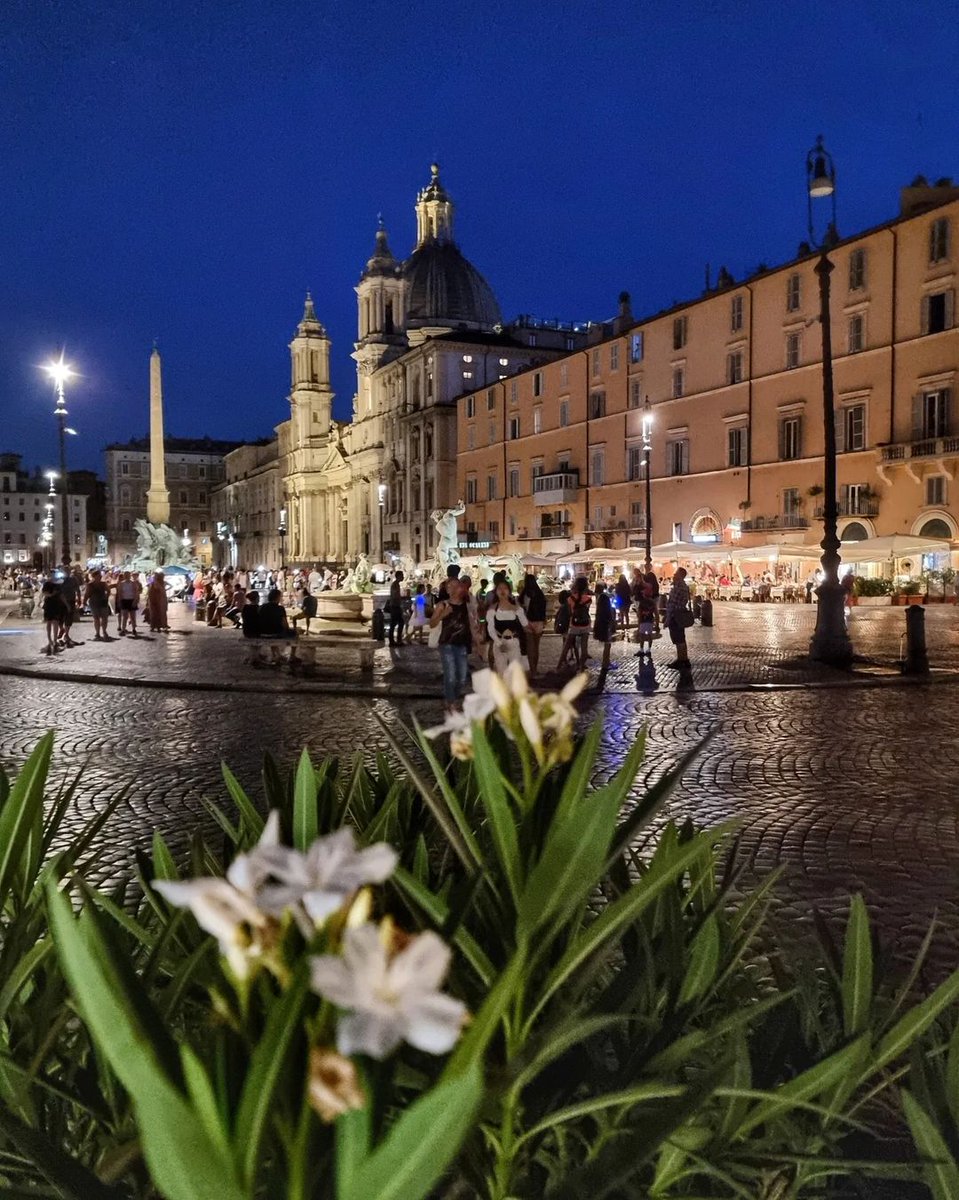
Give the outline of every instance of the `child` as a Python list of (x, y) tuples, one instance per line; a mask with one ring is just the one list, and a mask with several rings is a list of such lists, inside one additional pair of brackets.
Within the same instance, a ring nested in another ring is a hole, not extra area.
[(639, 612), (639, 641), (640, 647), (637, 656), (641, 658), (647, 655), (652, 659), (652, 642), (654, 634), (656, 613), (656, 598), (648, 584), (643, 586), (639, 594), (638, 604)]
[(424, 583), (418, 583), (412, 603), (412, 609), (409, 638), (410, 644), (415, 639), (421, 646), (424, 641), (424, 632), (426, 628), (428, 616), (427, 608), (428, 600)]

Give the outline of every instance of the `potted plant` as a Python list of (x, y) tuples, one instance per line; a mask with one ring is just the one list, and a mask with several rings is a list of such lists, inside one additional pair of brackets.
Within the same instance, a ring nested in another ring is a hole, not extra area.
[(816, 484), (810, 487), (807, 494), (811, 497), (817, 497), (823, 494), (824, 490), (821, 485)]
[(941, 570), (931, 569), (923, 572), (923, 579), (925, 583), (925, 603), (944, 603), (945, 596)]
[[(950, 567), (942, 568), (940, 573), (942, 582), (943, 601), (949, 600), (952, 604), (956, 604), (956, 596), (954, 587), (954, 583), (956, 576), (956, 571)], [(951, 589), (951, 595), (947, 595), (947, 589)]]
[(910, 579), (899, 586), (893, 597), (893, 604), (897, 606), (906, 606), (910, 604), (923, 603), (924, 597), (922, 583), (918, 580)]
[(854, 584), (853, 595), (857, 604), (861, 606), (889, 606), (892, 589), (892, 581), (884, 578), (869, 578), (857, 577)]

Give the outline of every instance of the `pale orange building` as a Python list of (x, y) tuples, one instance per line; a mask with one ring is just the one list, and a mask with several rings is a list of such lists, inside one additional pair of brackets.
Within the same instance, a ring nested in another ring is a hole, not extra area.
[[(588, 549), (641, 550), (646, 527), (642, 424), (646, 396), (652, 405), (652, 541), (819, 542), (823, 435), (820, 306), (815, 252), (737, 283), (724, 271), (702, 298), (635, 322), (625, 295), (617, 321), (593, 329), (593, 343), (582, 350), (461, 397), (458, 402), (458, 485), (467, 507), (460, 524), (463, 553), (478, 545), (500, 554)], [(848, 540), (899, 533), (959, 539), (959, 396), (959, 331), (955, 323), (955, 294), (959, 252), (959, 188), (947, 184), (905, 188), (899, 218), (838, 243), (833, 250), (831, 322), (837, 416), (840, 535)]]

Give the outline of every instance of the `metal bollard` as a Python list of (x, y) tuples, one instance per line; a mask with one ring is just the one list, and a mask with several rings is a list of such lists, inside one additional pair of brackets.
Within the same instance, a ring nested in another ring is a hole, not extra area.
[(925, 614), (923, 605), (907, 605), (905, 613), (906, 625), (906, 651), (901, 671), (905, 674), (928, 674), (930, 670), (927, 654), (924, 622)]
[(372, 640), (380, 642), (385, 640), (386, 633), (385, 628), (385, 616), (382, 608), (376, 608), (373, 613), (371, 625)]
[(712, 627), (713, 623), (713, 605), (711, 599), (707, 598), (703, 600), (701, 608), (700, 621), (702, 627)]
[(702, 603), (702, 599), (698, 596), (693, 597), (693, 613), (695, 619), (701, 619)]

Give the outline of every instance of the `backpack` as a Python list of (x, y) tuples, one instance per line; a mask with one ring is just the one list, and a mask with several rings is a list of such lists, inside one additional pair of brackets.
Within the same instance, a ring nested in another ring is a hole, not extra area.
[(571, 625), (575, 628), (583, 629), (584, 628), (588, 629), (590, 625), (590, 618), (589, 605), (582, 603), (576, 603), (573, 607), (571, 619)]

